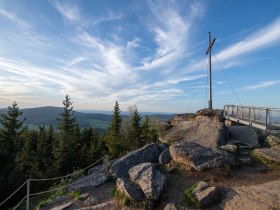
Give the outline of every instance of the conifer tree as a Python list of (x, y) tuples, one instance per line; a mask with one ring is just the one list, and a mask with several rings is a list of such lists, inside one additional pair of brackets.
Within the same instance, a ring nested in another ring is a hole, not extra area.
[(23, 144), (20, 150), (17, 154), (16, 159), (16, 168), (20, 170), (19, 171), (21, 175), (25, 179), (42, 177), (44, 173), (40, 170), (39, 165), (39, 158), (41, 154), (38, 151), (38, 149), (37, 144), (39, 140), (39, 132), (38, 132), (34, 130), (30, 130), (26, 129), (23, 134)]
[(12, 192), (17, 185), (20, 180), (16, 178), (16, 165), (15, 158), (18, 151), (20, 147), (21, 141), (20, 137), (24, 129), (23, 128), (24, 119), (20, 121), (19, 117), (23, 114), (20, 110), (16, 102), (14, 102), (11, 107), (10, 105), (6, 114), (0, 114), (0, 121), (1, 124), (0, 129), (0, 175), (1, 179), (0, 180), (0, 190), (2, 195), (5, 196)]
[(139, 114), (136, 106), (133, 106), (129, 108), (130, 112), (130, 125), (129, 140), (132, 147), (130, 148), (134, 149), (138, 148), (142, 145), (141, 142), (141, 115)]
[(37, 146), (38, 151), (38, 155), (39, 167), (40, 171), (48, 177), (53, 175), (52, 169), (52, 165), (54, 160), (53, 155), (53, 151), (54, 145), (53, 147), (54, 141), (54, 133), (53, 128), (51, 125), (47, 130), (44, 125), (43, 127), (40, 126), (39, 128)]
[(70, 98), (67, 94), (64, 101), (63, 102), (64, 108), (63, 106), (63, 111), (57, 119), (59, 124), (58, 125), (59, 134), (58, 141), (58, 146), (54, 154), (56, 161), (54, 162), (56, 162), (55, 166), (59, 172), (63, 174), (69, 172), (71, 172), (73, 168), (78, 166), (78, 161), (77, 161), (79, 154), (79, 152), (77, 148), (79, 147), (79, 141), (77, 133), (77, 127), (76, 118), (75, 118), (72, 104), (73, 104), (70, 100)]
[(152, 125), (149, 117), (147, 116), (146, 115), (141, 125), (141, 143), (143, 144), (142, 146), (149, 143), (157, 143), (158, 139), (158, 133), (156, 129), (152, 128)]
[(109, 127), (108, 132), (105, 139), (106, 139), (106, 143), (109, 150), (109, 155), (110, 153), (111, 158), (116, 158), (120, 153), (122, 145), (121, 126), (122, 121), (120, 113), (121, 113), (119, 106), (118, 101), (116, 101), (114, 108), (113, 114), (110, 126)]
[(12, 105), (8, 107), (8, 110), (7, 114), (1, 114), (0, 121), (0, 122), (2, 126), (0, 130), (0, 139), (1, 153), (4, 154), (10, 154), (15, 153), (16, 146), (18, 138), (22, 131), (22, 128), (24, 120), (20, 120), (18, 119), (23, 113), (20, 111), (18, 106), (16, 102), (15, 101)]

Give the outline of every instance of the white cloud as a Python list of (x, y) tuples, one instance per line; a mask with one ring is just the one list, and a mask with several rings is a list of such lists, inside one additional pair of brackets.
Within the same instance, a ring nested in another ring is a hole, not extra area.
[(23, 19), (19, 17), (14, 13), (10, 11), (4, 10), (6, 9), (1, 8), (0, 10), (0, 14), (13, 22), (19, 27), (24, 29), (29, 28), (31, 28), (31, 25), (27, 22), (23, 20)]
[(272, 81), (265, 81), (258, 84), (244, 87), (245, 90), (253, 90), (262, 89), (270, 87), (277, 85), (279, 85), (280, 84), (280, 80), (276, 80)]
[(185, 17), (181, 15), (178, 8), (174, 6), (166, 7), (162, 8), (158, 5), (150, 4), (150, 9), (152, 13), (153, 18), (149, 18), (149, 27), (154, 36), (154, 41), (157, 46), (156, 50), (154, 55), (143, 59), (143, 65), (136, 68), (142, 70), (149, 70), (162, 67), (160, 66), (176, 65), (176, 62), (183, 58), (185, 55), (189, 32), (195, 18), (201, 13), (202, 9), (202, 5), (196, 3), (191, 5), (189, 17)]
[(73, 5), (68, 4), (60, 2), (57, 0), (55, 0), (53, 3), (54, 8), (59, 12), (62, 16), (71, 21), (76, 21), (80, 20), (80, 13), (78, 9), (78, 8)]
[(226, 61), (233, 58), (242, 56), (247, 53), (251, 53), (258, 50), (269, 47), (273, 44), (278, 43), (280, 43), (280, 18), (277, 18), (277, 19), (267, 26), (257, 31), (252, 33), (250, 36), (243, 40), (223, 50), (219, 53), (217, 55), (218, 59), (224, 61)]

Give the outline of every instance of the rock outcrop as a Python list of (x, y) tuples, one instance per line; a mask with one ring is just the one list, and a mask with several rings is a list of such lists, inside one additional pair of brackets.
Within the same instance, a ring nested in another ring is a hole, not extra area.
[(158, 158), (160, 154), (160, 150), (158, 146), (155, 143), (147, 145), (146, 146), (138, 150), (129, 153), (123, 157), (115, 161), (112, 165), (110, 169), (110, 173), (115, 177), (123, 177), (128, 175), (128, 173), (129, 169), (141, 163), (147, 162), (156, 163), (158, 162)]
[(268, 148), (259, 148), (254, 150), (254, 154), (258, 157), (267, 159), (267, 160), (275, 162), (280, 164), (280, 145), (278, 145)]
[(228, 192), (226, 197), (219, 206), (221, 209), (228, 210), (238, 210), (242, 209), (261, 210), (267, 210), (280, 209), (280, 195), (279, 191), (280, 187), (280, 180), (266, 183), (258, 185), (249, 186), (245, 186), (233, 188), (230, 192)]
[(233, 144), (241, 144), (239, 143), (246, 145), (251, 148), (253, 148), (259, 146), (258, 138), (257, 134), (253, 128), (248, 126), (229, 126), (229, 139), (228, 143)]
[(144, 199), (144, 195), (142, 191), (137, 186), (130, 182), (131, 181), (127, 178), (118, 178), (116, 182), (116, 187), (117, 191), (118, 191), (124, 194), (131, 199), (137, 201), (142, 201)]
[(179, 142), (181, 143), (171, 145), (169, 148), (171, 156), (174, 161), (178, 162), (187, 166), (193, 168), (198, 171), (202, 171), (207, 169), (214, 168), (229, 164), (234, 165), (235, 163), (234, 156), (230, 154), (225, 151), (219, 150), (218, 149), (214, 150), (213, 149), (204, 147), (196, 143), (184, 141)]
[(129, 170), (129, 176), (132, 182), (133, 182), (139, 186), (142, 190), (148, 199), (155, 200), (157, 200), (161, 194), (162, 191), (167, 180), (167, 178), (162, 173), (157, 170), (155, 165), (151, 163), (142, 163), (136, 166), (135, 166)]
[(177, 125), (170, 129), (163, 132), (159, 139), (161, 142), (170, 144), (175, 141), (179, 141), (183, 140), (191, 142), (195, 142), (201, 145), (206, 147), (215, 148), (225, 143), (226, 139), (227, 127), (222, 123), (218, 121), (212, 121), (210, 118), (197, 116), (194, 121), (182, 121)]
[(222, 195), (220, 188), (216, 187), (212, 186), (214, 187), (209, 186), (209, 184), (203, 181), (199, 181), (201, 182), (198, 182), (193, 190), (193, 195), (194, 197), (200, 205), (202, 207), (206, 207), (210, 206), (215, 203), (219, 201)]

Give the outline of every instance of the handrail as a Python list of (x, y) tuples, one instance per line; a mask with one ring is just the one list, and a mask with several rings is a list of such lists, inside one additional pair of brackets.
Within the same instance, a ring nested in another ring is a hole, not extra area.
[(224, 114), (225, 118), (229, 118), (240, 123), (255, 127), (257, 127), (266, 130), (276, 130), (280, 129), (280, 109), (278, 108), (257, 107), (253, 106), (228, 105), (224, 105)]
[[(95, 172), (89, 176), (91, 176), (95, 174), (100, 172), (100, 171), (105, 169), (105, 172), (108, 173), (107, 171), (108, 169), (108, 162), (109, 158), (108, 155), (106, 155), (104, 156), (95, 162), (88, 166), (84, 168), (74, 172), (73, 173), (58, 177), (49, 178), (41, 179), (29, 179), (27, 180), (18, 188), (9, 196), (2, 202), (0, 203), (0, 207), (1, 206), (7, 201), (15, 194), (29, 181), (29, 182), (32, 181), (38, 182), (39, 181), (47, 181), (61, 179), (68, 177), (86, 170), (92, 167), (102, 160), (103, 160), (104, 164), (104, 169), (102, 168), (96, 172)], [(81, 180), (79, 180), (75, 182), (58, 188), (49, 190), (47, 191), (30, 194), (28, 192), (27, 194), (20, 202), (15, 208), (16, 208), (27, 198), (29, 199), (30, 195), (31, 196), (37, 195), (53, 191), (66, 187), (70, 186), (81, 181)], [(82, 178), (82, 181), (83, 180), (88, 177), (84, 177), (86, 178)]]

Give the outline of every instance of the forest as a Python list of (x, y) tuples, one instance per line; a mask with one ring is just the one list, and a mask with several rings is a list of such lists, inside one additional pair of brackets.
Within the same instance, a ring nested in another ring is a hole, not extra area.
[[(154, 142), (158, 142), (158, 136), (161, 126), (161, 122), (153, 123), (146, 115), (143, 119), (139, 113), (136, 106), (129, 107), (129, 115), (122, 117), (118, 101), (116, 101), (113, 109), (111, 122), (105, 134), (100, 133), (91, 127), (80, 128), (73, 110), (73, 103), (67, 94), (63, 103), (63, 110), (57, 117), (57, 126), (41, 126), (37, 129), (31, 129), (23, 125), (26, 119), (22, 119), (23, 113), (16, 102), (9, 106), (7, 113), (0, 115), (0, 200), (1, 202), (26, 180), (32, 178), (49, 178), (64, 175), (89, 165), (108, 153), (111, 160), (117, 158), (148, 143)], [(18, 196), (16, 196), (7, 204), (11, 206), (18, 200)], [(50, 186), (39, 186), (42, 188)]]

